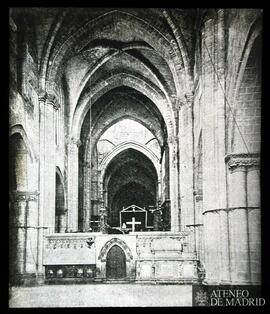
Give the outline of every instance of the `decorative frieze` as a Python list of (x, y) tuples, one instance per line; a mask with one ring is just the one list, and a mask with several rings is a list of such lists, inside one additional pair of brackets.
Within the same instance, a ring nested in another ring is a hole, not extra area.
[(238, 170), (242, 171), (247, 169), (245, 168), (251, 168), (251, 167), (255, 168), (259, 168), (260, 164), (260, 154), (256, 153), (249, 153), (243, 154), (245, 153), (241, 154), (230, 154), (226, 156), (225, 157), (225, 161), (228, 165), (229, 170), (232, 171)]
[[(85, 247), (92, 248), (91, 247), (92, 245), (89, 247), (89, 238), (75, 238), (69, 237), (71, 238), (63, 237), (65, 238), (60, 238), (56, 237), (58, 238), (48, 238), (46, 248), (49, 249), (53, 250), (58, 249), (81, 249)], [(90, 238), (93, 239), (95, 238)]]
[(37, 191), (30, 191), (32, 192), (24, 191), (14, 191), (10, 192), (10, 199), (12, 202), (29, 201), (37, 201), (39, 196), (39, 192)]

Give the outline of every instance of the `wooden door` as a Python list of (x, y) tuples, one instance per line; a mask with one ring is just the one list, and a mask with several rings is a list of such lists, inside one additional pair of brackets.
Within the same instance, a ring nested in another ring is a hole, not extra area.
[(125, 278), (126, 276), (126, 259), (124, 251), (117, 245), (113, 245), (115, 246), (112, 246), (107, 255), (106, 260), (106, 275), (107, 279), (118, 279)]

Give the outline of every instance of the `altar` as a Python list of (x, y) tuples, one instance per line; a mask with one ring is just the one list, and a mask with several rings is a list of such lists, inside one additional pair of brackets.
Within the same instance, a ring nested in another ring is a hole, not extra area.
[(44, 260), (45, 278), (47, 282), (72, 282), (76, 281), (87, 282), (104, 282), (122, 280), (130, 282), (152, 282), (159, 283), (163, 282), (180, 283), (197, 283), (199, 279), (198, 276), (198, 262), (195, 252), (189, 252), (187, 244), (187, 232), (149, 232), (132, 232), (128, 234), (77, 233), (56, 234), (48, 235), (45, 240), (44, 255)]
[(133, 204), (127, 207), (120, 211), (119, 216), (120, 214), (120, 227), (124, 229), (127, 229), (133, 232), (138, 231), (146, 231), (151, 230), (153, 229), (153, 225), (148, 225), (148, 223), (151, 218), (149, 220), (150, 213), (145, 209)]

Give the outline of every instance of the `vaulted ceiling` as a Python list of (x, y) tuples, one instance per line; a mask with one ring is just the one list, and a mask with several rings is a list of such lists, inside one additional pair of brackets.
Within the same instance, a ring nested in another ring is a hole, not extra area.
[(184, 73), (192, 74), (190, 70), (193, 66), (194, 44), (195, 33), (194, 27), (201, 11), (194, 9), (159, 9), (143, 8), (139, 9), (133, 8), (39, 8), (13, 9), (13, 15), (19, 20), (28, 22), (32, 29), (31, 40), (36, 49), (41, 88), (56, 89), (60, 82), (64, 81), (64, 86), (71, 112), (75, 110), (78, 100), (83, 97), (88, 88), (113, 75), (124, 72), (143, 78), (145, 82), (149, 82), (158, 87), (173, 103), (174, 97), (180, 93), (179, 88), (185, 86)]

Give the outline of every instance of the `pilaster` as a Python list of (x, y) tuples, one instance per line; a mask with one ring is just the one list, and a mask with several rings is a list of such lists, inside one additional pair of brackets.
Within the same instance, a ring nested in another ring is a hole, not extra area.
[(40, 158), (39, 163), (39, 171), (40, 175), (39, 180), (39, 187), (40, 195), (39, 200), (38, 225), (42, 227), (38, 229), (38, 258), (37, 262), (38, 268), (38, 275), (42, 280), (43, 274), (43, 238), (45, 234), (53, 233), (55, 228), (55, 182), (56, 160), (56, 156), (55, 152), (56, 148), (55, 137), (55, 112), (59, 109), (59, 104), (55, 96), (41, 89), (38, 94), (39, 98), (39, 154)]
[(179, 160), (180, 158), (179, 167), (180, 196), (181, 218), (181, 230), (186, 230), (188, 224), (189, 225), (194, 224), (194, 209), (193, 192), (194, 188), (193, 183), (193, 112), (193, 103), (194, 99), (193, 92), (185, 95), (183, 99), (179, 100)]
[(174, 232), (180, 231), (180, 211), (178, 199), (178, 165), (177, 167), (178, 161), (178, 148), (177, 137), (173, 137), (169, 139), (168, 148), (169, 146), (169, 165), (170, 165), (169, 169), (170, 173), (169, 177), (170, 185), (170, 191), (171, 211), (171, 231)]

